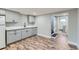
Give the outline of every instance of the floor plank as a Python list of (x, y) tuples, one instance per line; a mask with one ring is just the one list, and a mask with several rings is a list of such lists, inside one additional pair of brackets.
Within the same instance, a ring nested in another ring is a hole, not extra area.
[(55, 40), (54, 39), (50, 39), (38, 36), (32, 36), (34, 37), (30, 37), (15, 43), (13, 43), (9, 45), (5, 48), (2, 50), (57, 50), (56, 47)]

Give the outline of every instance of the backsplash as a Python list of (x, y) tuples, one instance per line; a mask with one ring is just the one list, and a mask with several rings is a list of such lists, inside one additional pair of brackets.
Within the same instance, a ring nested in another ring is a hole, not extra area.
[(23, 24), (15, 22), (6, 22), (6, 27), (17, 26), (23, 26)]

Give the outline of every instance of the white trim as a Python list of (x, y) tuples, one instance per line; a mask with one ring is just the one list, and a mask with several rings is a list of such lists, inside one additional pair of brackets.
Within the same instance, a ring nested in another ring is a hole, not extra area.
[(77, 46), (78, 50), (79, 48), (78, 44), (74, 43), (75, 42), (68, 41), (68, 43), (73, 45)]
[(37, 34), (38, 36), (42, 36), (47, 38), (51, 38), (51, 36), (49, 36), (41, 34)]

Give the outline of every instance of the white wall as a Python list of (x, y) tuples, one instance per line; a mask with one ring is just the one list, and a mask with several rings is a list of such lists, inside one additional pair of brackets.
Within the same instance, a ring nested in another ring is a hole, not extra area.
[(79, 7), (77, 10), (77, 18), (78, 16), (77, 23), (77, 43), (79, 47)]
[[(73, 9), (68, 11), (64, 11), (66, 12), (69, 13), (69, 22), (68, 22), (68, 28), (69, 30), (68, 30), (69, 40), (77, 44), (79, 44), (79, 36), (78, 35), (79, 35), (79, 32), (78, 31), (79, 31), (79, 26), (78, 25), (79, 25), (79, 16), (78, 16), (79, 15), (79, 9), (77, 13), (77, 9)], [(51, 37), (51, 14), (50, 15), (42, 15), (42, 16), (38, 16), (38, 17), (36, 17), (36, 24), (38, 28), (38, 35), (45, 36), (46, 37), (47, 36), (47, 37)], [(77, 16), (78, 16), (78, 19)], [(62, 13), (62, 12), (61, 13)], [(57, 13), (56, 13), (57, 14)], [(52, 14), (53, 15), (53, 14)], [(78, 27), (78, 28), (77, 28)]]
[(69, 17), (68, 26), (69, 32), (68, 30), (69, 38), (72, 42), (77, 43), (77, 9), (75, 9), (73, 10), (68, 11), (69, 13)]
[(58, 13), (54, 14), (51, 15), (58, 15), (62, 13), (68, 13), (69, 17), (68, 22), (68, 34), (69, 40), (77, 44), (79, 44), (79, 10), (77, 9), (74, 9), (70, 10)]
[(51, 35), (51, 29), (50, 31), (51, 27), (51, 21), (50, 23), (51, 19), (50, 15), (43, 15), (41, 16), (37, 16), (36, 19), (36, 24), (38, 28), (38, 35), (45, 36), (45, 37), (49, 37), (50, 39)]

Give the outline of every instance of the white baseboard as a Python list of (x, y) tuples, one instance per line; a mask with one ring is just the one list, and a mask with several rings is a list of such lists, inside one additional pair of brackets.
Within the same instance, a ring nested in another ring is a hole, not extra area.
[(77, 46), (78, 50), (79, 48), (78, 44), (77, 44), (73, 42), (69, 41), (67, 42), (73, 45)]
[(51, 36), (41, 35), (43, 34), (38, 34), (36, 35), (48, 38), (51, 38)]

